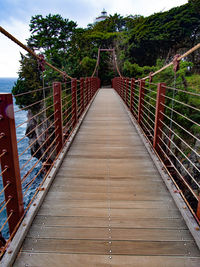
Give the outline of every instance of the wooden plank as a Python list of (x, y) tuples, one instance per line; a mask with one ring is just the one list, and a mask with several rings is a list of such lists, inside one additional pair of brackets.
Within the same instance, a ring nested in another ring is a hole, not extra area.
[(53, 267), (57, 266), (62, 267), (84, 267), (82, 266), (92, 267), (96, 266), (100, 267), (104, 267), (108, 266), (107, 264), (108, 260), (108, 256), (102, 255), (95, 255), (71, 254), (67, 254), (43, 253), (31, 253), (21, 252), (19, 256), (14, 265), (14, 267), (30, 266), (31, 267), (45, 267), (43, 266)]
[[(153, 181), (151, 182), (158, 182), (163, 183), (160, 179), (160, 178), (156, 173), (154, 174), (141, 174), (139, 173), (129, 177), (123, 176), (109, 176), (110, 183), (119, 182), (119, 181), (124, 182), (128, 182), (131, 186), (131, 182), (137, 181), (139, 182), (144, 180), (144, 184), (147, 180), (147, 182)], [(76, 174), (70, 174), (66, 172), (64, 173), (60, 170), (58, 174), (57, 173), (57, 177), (61, 177), (60, 180), (62, 184), (62, 180), (68, 179), (69, 178), (73, 178), (73, 180), (78, 179), (88, 179), (92, 181), (93, 180), (101, 180), (108, 181), (108, 177), (106, 176), (93, 176), (85, 175), (82, 171), (81, 175), (77, 176)], [(57, 179), (55, 180), (59, 182), (59, 179)], [(66, 183), (68, 182), (66, 181), (65, 181)]]
[[(51, 227), (45, 226), (33, 225), (30, 231), (27, 236), (33, 238), (43, 238), (66, 239), (86, 239), (107, 240), (108, 238), (108, 228), (91, 228), (87, 228), (81, 227), (83, 228), (63, 227)], [(194, 240), (188, 230), (182, 230), (176, 231), (178, 230), (158, 229), (136, 229), (130, 228), (126, 229), (120, 228), (113, 228), (112, 231), (112, 240), (122, 240), (120, 241), (126, 240), (157, 241), (189, 241)]]
[(28, 262), (28, 266), (33, 267), (33, 266), (42, 267), (46, 266), (51, 267), (59, 266), (60, 267), (72, 266), (75, 267), (84, 267), (82, 266), (92, 267), (96, 266), (101, 267), (106, 267), (110, 266), (117, 267), (184, 267), (196, 267), (200, 266), (200, 259), (195, 257), (179, 257), (175, 256), (171, 257), (167, 256), (128, 256), (113, 255), (111, 260), (107, 255), (100, 255), (78, 254), (66, 254), (44, 253), (34, 253), (30, 254), (25, 252), (20, 252), (20, 258), (18, 258), (14, 266), (14, 267), (18, 267), (25, 266)]
[[(112, 186), (110, 189), (111, 193), (115, 193), (132, 194), (154, 194), (158, 192), (164, 196), (168, 196), (170, 194), (169, 193), (166, 188), (162, 185), (160, 186), (156, 186), (148, 188), (143, 183), (142, 185), (128, 186), (120, 186), (122, 187)], [(87, 193), (91, 192), (96, 193), (103, 193), (107, 191), (108, 189), (108, 182), (103, 185), (89, 186), (84, 185), (82, 186), (74, 186), (70, 184), (60, 185), (54, 185), (51, 190), (51, 192), (67, 192), (71, 193), (76, 192), (83, 192)]]
[[(187, 228), (182, 218), (149, 218), (146, 220), (139, 218), (130, 218), (126, 216), (122, 218), (118, 217), (112, 218), (112, 228), (118, 227), (122, 228), (147, 228), (172, 229), (183, 230)], [(51, 216), (37, 215), (34, 221), (34, 224), (50, 226), (58, 226), (79, 227), (108, 227), (108, 217), (95, 217), (73, 216)]]
[[(107, 171), (103, 165), (96, 163), (98, 164), (94, 164), (91, 161), (89, 165), (85, 165), (84, 167), (80, 165), (71, 165), (65, 166), (60, 170), (59, 174), (63, 175), (67, 174), (69, 176), (80, 176), (84, 174), (85, 176), (92, 177), (106, 176), (107, 172)], [(132, 177), (145, 174), (150, 176), (158, 173), (153, 169), (148, 169), (144, 166), (136, 167), (136, 169), (132, 168), (128, 170), (128, 166), (124, 166), (124, 170), (120, 169), (119, 165), (118, 167), (113, 166), (110, 172), (110, 176), (120, 177), (124, 176), (128, 177)]]
[[(95, 174), (95, 170), (98, 173), (94, 176), (106, 176), (107, 174), (107, 159), (98, 159), (94, 158), (92, 159), (86, 158), (82, 158), (78, 160), (74, 159), (75, 158), (71, 158), (67, 161), (64, 161), (62, 167), (62, 168), (59, 172), (59, 174), (68, 172), (72, 175), (73, 173), (77, 175), (77, 176), (82, 173), (89, 176), (93, 176)], [(128, 162), (122, 162), (118, 159), (110, 159), (109, 162), (109, 166), (110, 176), (123, 177), (121, 176), (128, 177), (133, 177), (138, 174), (142, 175), (143, 174), (148, 174), (150, 175), (157, 174), (157, 171), (153, 165), (149, 163), (139, 164), (141, 160), (139, 161), (134, 161), (134, 163)]]
[[(200, 252), (196, 246), (194, 241), (186, 241), (182, 242), (174, 241), (176, 242), (166, 241), (144, 241), (112, 241), (112, 255), (157, 255), (192, 256), (200, 256)], [(29, 238), (27, 237), (22, 247), (22, 251), (27, 252), (50, 252), (54, 253), (59, 252), (59, 253), (94, 254), (105, 254), (109, 255), (109, 241), (85, 240), (79, 240), (51, 239), (47, 238), (43, 239), (37, 238)]]
[[(145, 208), (141, 209), (116, 209), (112, 208), (110, 212), (112, 217), (119, 217), (124, 218), (122, 217), (137, 218), (145, 218), (143, 219), (152, 218), (168, 218), (172, 217), (177, 218), (181, 218), (180, 212), (176, 209), (177, 210), (165, 209), (166, 210), (160, 209), (149, 209)], [(43, 206), (39, 209), (38, 215), (63, 216), (79, 216), (100, 217), (107, 217), (108, 213), (108, 208), (73, 208), (71, 209), (64, 205), (59, 209), (51, 209), (53, 208), (51, 206), (47, 207)]]
[[(68, 185), (73, 186), (104, 186), (108, 184), (108, 180), (107, 177), (87, 177), (83, 176), (75, 177), (68, 176), (68, 177), (61, 175), (57, 175), (57, 179), (54, 182), (54, 186)], [(122, 177), (113, 178), (109, 180), (109, 184), (111, 185), (111, 188), (116, 187), (123, 187), (128, 186), (132, 187), (133, 186), (144, 185), (144, 183), (146, 187), (150, 187), (163, 186), (163, 182), (156, 178), (147, 176), (143, 177), (139, 176), (137, 178), (133, 178), (129, 177), (130, 178)], [(63, 179), (65, 180), (67, 181), (63, 181)]]
[[(171, 201), (122, 201), (114, 200), (116, 201), (112, 201), (112, 208), (119, 209), (125, 209), (123, 208), (130, 209), (141, 209), (145, 208), (150, 209), (176, 209), (176, 208), (175, 204)], [(68, 208), (108, 208), (108, 201), (106, 200), (98, 200), (94, 201), (88, 200), (68, 200), (67, 205)], [(59, 209), (63, 207), (63, 201), (62, 201), (58, 198), (56, 198), (54, 203), (54, 207), (55, 209)], [(50, 199), (46, 198), (43, 204), (44, 208), (48, 208), (52, 207), (52, 199)]]
[[(152, 161), (142, 161), (142, 163), (140, 159), (135, 159), (134, 161), (130, 159), (109, 159), (109, 169), (112, 170), (112, 166), (116, 166), (115, 167), (119, 166), (119, 168), (123, 170), (127, 167), (131, 170), (140, 171), (141, 173), (150, 172), (148, 171), (153, 172), (159, 175), (157, 170), (155, 166), (153, 165)], [(84, 171), (88, 169), (89, 166), (91, 169), (91, 163), (94, 169), (96, 167), (100, 168), (104, 168), (107, 169), (108, 167), (108, 159), (93, 159), (85, 158), (83, 157), (78, 160), (74, 157), (69, 156), (63, 161), (62, 168), (65, 170), (69, 168), (80, 168), (84, 169)], [(140, 170), (141, 166), (146, 167), (146, 169), (144, 170)], [(126, 176), (125, 173), (124, 175), (120, 175), (122, 176)]]
[(148, 155), (147, 155), (140, 153), (136, 154), (138, 155), (131, 153), (125, 153), (124, 151), (123, 155), (118, 154), (120, 153), (115, 152), (111, 153), (111, 152), (105, 150), (101, 153), (97, 151), (90, 151), (86, 150), (88, 151), (80, 151), (76, 153), (78, 154), (71, 154), (71, 157), (76, 159), (84, 157), (85, 158), (92, 159), (96, 158), (97, 159), (107, 159), (108, 157), (114, 159), (133, 159), (131, 160), (137, 159), (144, 160), (148, 158)]
[[(93, 143), (95, 142), (96, 144), (108, 142), (113, 143), (111, 144), (117, 143), (121, 145), (129, 143), (129, 145), (134, 145), (137, 141), (138, 139), (130, 135), (131, 136), (126, 135), (122, 136), (110, 136), (110, 138), (107, 137), (109, 136), (99, 135), (97, 136), (93, 135), (83, 135), (85, 136), (79, 135), (79, 140), (78, 138), (77, 142), (89, 142)], [(76, 143), (76, 140), (75, 141)]]
[[(124, 151), (129, 151), (129, 153), (137, 154), (136, 153), (147, 155), (147, 152), (144, 147), (141, 147), (141, 145), (136, 144), (135, 143), (133, 147), (130, 147), (130, 145), (124, 144), (114, 144), (111, 142), (104, 142), (100, 147), (99, 144), (95, 144), (94, 142), (88, 142), (91, 140), (87, 140), (87, 150), (85, 148), (85, 144), (86, 142), (79, 142), (78, 138), (77, 140), (76, 138), (76, 143), (73, 143), (72, 150), (72, 154), (76, 151), (81, 151), (82, 154), (84, 151), (84, 150), (89, 153), (90, 152), (97, 152), (98, 148), (100, 151), (101, 152), (104, 148), (106, 151), (107, 152), (121, 151), (121, 153)], [(69, 152), (70, 154), (70, 151)]]
[[(49, 191), (48, 198), (52, 198), (52, 200), (58, 198), (63, 202), (71, 199), (78, 200), (106, 200), (108, 199), (108, 195), (107, 193), (103, 193), (79, 192), (70, 192), (64, 193), (66, 192), (53, 192)], [(137, 200), (147, 201), (156, 200), (154, 201), (165, 200), (169, 200), (171, 199), (169, 195), (164, 195), (158, 192), (156, 195), (156, 193), (149, 195), (145, 193), (139, 193), (141, 194), (133, 193), (128, 194), (120, 193), (110, 193), (110, 199), (113, 200), (126, 200), (130, 201), (132, 200), (139, 201)]]

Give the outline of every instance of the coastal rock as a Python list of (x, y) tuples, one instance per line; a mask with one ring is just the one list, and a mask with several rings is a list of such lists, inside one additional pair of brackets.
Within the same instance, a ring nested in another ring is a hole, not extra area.
[(52, 136), (51, 140), (48, 136), (50, 131), (52, 132), (54, 130), (50, 128), (49, 131), (45, 131), (48, 127), (48, 125), (46, 121), (45, 123), (46, 115), (42, 112), (39, 116), (35, 116), (31, 110), (28, 110), (27, 117), (28, 117), (28, 121), (26, 130), (26, 134), (29, 139), (29, 143), (31, 152), (31, 155), (35, 157), (41, 161), (44, 162), (51, 160), (53, 160), (54, 155), (51, 156), (49, 160), (48, 159), (50, 154), (52, 150), (50, 148), (48, 151), (48, 147), (51, 142)]

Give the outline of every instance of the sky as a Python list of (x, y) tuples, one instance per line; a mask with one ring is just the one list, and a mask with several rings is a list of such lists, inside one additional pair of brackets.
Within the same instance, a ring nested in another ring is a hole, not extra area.
[[(40, 14), (44, 16), (51, 14), (59, 14), (63, 17), (75, 21), (81, 27), (87, 27), (88, 24), (94, 22), (95, 18), (99, 16), (104, 8), (108, 13), (108, 15), (117, 13), (123, 16), (132, 15), (140, 15), (147, 16), (157, 12), (166, 11), (174, 7), (182, 5), (188, 2), (187, 0), (0, 0), (0, 25), (23, 43), (26, 44), (26, 39), (30, 36), (29, 29), (29, 24), (31, 17)], [(0, 33), (0, 77), (16, 77), (20, 66), (19, 62), (20, 58), (20, 52), (27, 53), (21, 49), (6, 37)]]

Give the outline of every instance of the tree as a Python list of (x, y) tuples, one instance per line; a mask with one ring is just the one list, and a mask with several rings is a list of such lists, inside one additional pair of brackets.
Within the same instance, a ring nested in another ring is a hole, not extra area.
[[(49, 15), (45, 17), (38, 15), (32, 17), (30, 24), (31, 37), (27, 40), (30, 47), (41, 52), (45, 55), (45, 59), (73, 77), (90, 76), (93, 63), (97, 58), (98, 48), (115, 48), (120, 64), (121, 72), (125, 74), (136, 72), (141, 73), (140, 67), (149, 66), (154, 66), (158, 59), (165, 59), (165, 63), (172, 60), (173, 56), (177, 53), (182, 53), (200, 41), (200, 19), (199, 14), (200, 0), (190, 0), (187, 4), (177, 7), (165, 12), (158, 13), (145, 17), (138, 15), (123, 17), (118, 14), (111, 15), (105, 20), (94, 24), (90, 24), (87, 29), (78, 28), (75, 22), (63, 18), (59, 15)], [(108, 80), (115, 74), (111, 68), (112, 60), (109, 53), (101, 54), (99, 72), (100, 78), (104, 80)], [(60, 76), (48, 68), (45, 71), (45, 80), (51, 81), (56, 78), (60, 80)], [(194, 68), (198, 68), (200, 54), (198, 51), (188, 58), (194, 63)], [(90, 66), (86, 66), (86, 61)]]
[[(24, 93), (32, 91), (34, 91), (37, 89), (42, 88), (42, 81), (41, 74), (38, 68), (38, 64), (36, 59), (31, 56), (25, 56), (21, 54), (21, 58), (20, 62), (21, 66), (19, 73), (18, 72), (19, 76), (12, 90), (12, 94), (15, 95)], [(16, 97), (16, 104), (21, 108), (23, 108), (32, 104), (42, 99), (42, 91), (38, 91), (38, 92), (31, 93), (22, 95), (23, 96)], [(33, 106), (31, 111), (37, 110), (39, 106)]]
[(128, 49), (125, 57), (130, 60), (131, 63), (136, 63), (142, 66), (147, 65), (155, 65), (156, 61), (158, 58), (171, 60), (171, 57), (177, 53), (181, 53), (198, 43), (200, 39), (200, 19), (199, 12), (197, 7), (200, 7), (199, 0), (174, 8), (168, 11), (157, 13), (145, 18), (140, 18), (133, 26), (129, 31), (128, 40)]
[(74, 31), (77, 26), (75, 22), (64, 19), (59, 15), (52, 15), (50, 14), (44, 18), (42, 15), (37, 15), (31, 18), (30, 25), (30, 29), (31, 35), (28, 41), (28, 45), (35, 50), (40, 50), (46, 55), (47, 59), (55, 65), (61, 67), (63, 63), (63, 58), (65, 58), (70, 46), (70, 42)]

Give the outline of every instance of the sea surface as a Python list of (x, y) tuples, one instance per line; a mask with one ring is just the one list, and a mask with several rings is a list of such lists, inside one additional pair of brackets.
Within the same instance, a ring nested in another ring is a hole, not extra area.
[[(36, 164), (37, 160), (36, 158), (31, 159), (29, 163), (22, 169), (24, 165), (31, 157), (30, 149), (29, 149), (19, 158), (21, 178), (29, 171), (34, 164)], [(17, 78), (0, 78), (0, 93), (11, 93), (13, 87), (15, 82), (16, 82)], [(38, 185), (42, 177), (38, 177), (24, 197), (24, 202), (25, 208), (32, 197), (35, 191), (35, 189)], [(16, 113), (15, 114), (15, 122), (16, 126), (21, 124), (27, 120), (27, 111), (21, 111)], [(29, 145), (28, 141), (29, 141), (27, 137), (26, 136), (23, 140), (18, 143), (18, 155), (20, 155)], [(23, 125), (16, 129), (17, 140), (21, 140), (20, 139), (25, 136), (27, 123), (24, 123)], [(37, 173), (41, 166), (41, 163), (39, 162), (27, 178), (27, 180), (23, 186), (23, 193), (26, 189), (25, 188), (25, 184), (29, 182)], [(0, 212), (0, 229), (7, 217), (6, 211), (5, 208), (1, 214)], [(8, 232), (8, 225), (6, 225), (6, 226), (2, 231), (3, 236), (7, 239), (9, 235)], [(15, 100), (13, 97), (14, 105), (14, 111), (16, 112), (20, 108), (15, 104)], [(0, 191), (2, 190), (3, 186), (2, 180), (2, 176), (0, 176)], [(4, 194), (0, 194), (0, 205), (4, 200)], [(1, 208), (3, 206), (0, 206), (0, 210)], [(0, 171), (1, 173), (1, 168)]]

